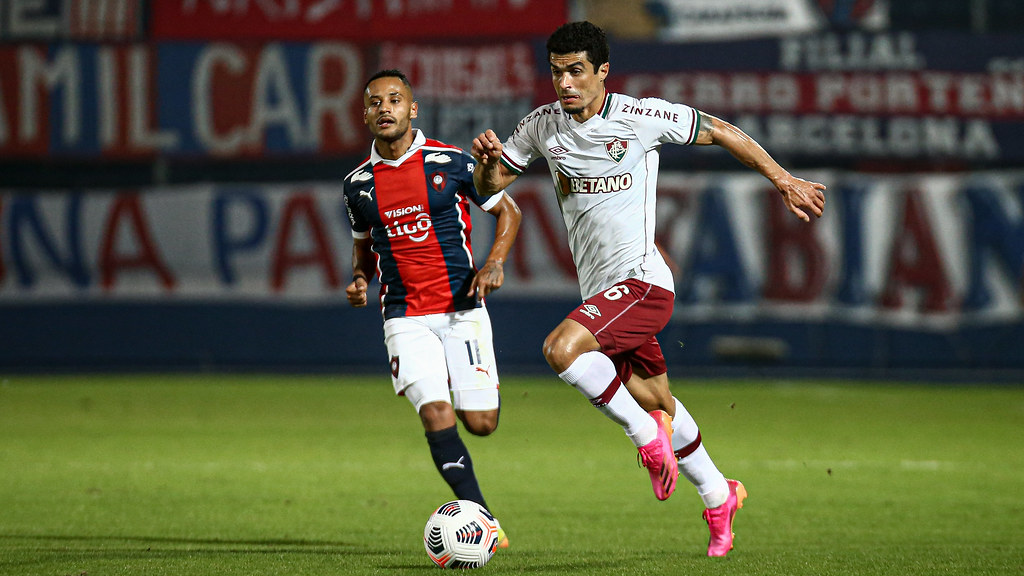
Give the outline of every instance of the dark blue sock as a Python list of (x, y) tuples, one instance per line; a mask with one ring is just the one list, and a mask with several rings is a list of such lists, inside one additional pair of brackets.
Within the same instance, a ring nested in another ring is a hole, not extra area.
[(476, 502), (487, 508), (473, 469), (472, 461), (468, 451), (458, 433), (457, 426), (453, 426), (449, 428), (433, 432), (427, 431), (426, 436), (433, 460), (440, 474), (449, 485), (457, 498)]

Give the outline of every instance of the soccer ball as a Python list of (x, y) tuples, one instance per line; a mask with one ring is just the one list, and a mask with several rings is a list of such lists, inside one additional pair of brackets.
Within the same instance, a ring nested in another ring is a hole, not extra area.
[(434, 511), (427, 521), (424, 530), (424, 544), (427, 554), (436, 565), (442, 568), (476, 568), (484, 566), (494, 554), (498, 544), (499, 522), (482, 506), (470, 500), (455, 500), (443, 504)]

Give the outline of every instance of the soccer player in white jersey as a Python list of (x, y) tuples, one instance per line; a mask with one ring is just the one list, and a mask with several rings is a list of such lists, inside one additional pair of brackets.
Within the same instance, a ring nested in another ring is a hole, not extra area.
[(720, 145), (746, 165), (761, 173), (777, 188), (787, 209), (806, 222), (823, 214), (825, 185), (794, 177), (771, 158), (763, 148), (734, 125), (685, 105), (654, 98), (639, 99), (606, 91), (604, 82), (609, 73), (609, 47), (603, 31), (587, 21), (560, 26), (547, 40), (548, 60), (558, 101), (532, 111), (504, 143), (490, 129), (475, 138), (471, 149), (479, 164), (473, 175), (478, 192), (485, 195), (504, 191), (536, 158), (546, 159), (564, 219), (584, 301), (548, 335), (542, 349), (551, 368), (626, 431), (648, 469), (656, 497), (663, 500), (671, 495), (679, 472), (695, 486), (705, 505), (704, 517), (710, 530), (708, 556), (725, 556), (733, 546), (733, 517), (747, 495), (742, 483), (724, 478), (704, 448), (696, 422), (669, 390), (665, 360), (656, 336), (670, 320), (674, 296), (673, 275), (655, 243), (655, 204), (660, 145)]

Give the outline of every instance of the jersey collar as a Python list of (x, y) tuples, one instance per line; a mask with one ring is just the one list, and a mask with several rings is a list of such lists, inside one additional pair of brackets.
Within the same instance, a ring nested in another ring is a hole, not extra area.
[(569, 125), (578, 129), (588, 130), (606, 120), (612, 109), (612, 99), (613, 93), (607, 92), (602, 104), (602, 106), (599, 111), (585, 121), (581, 123), (577, 121), (569, 114), (563, 114)]
[(382, 162), (388, 165), (395, 166), (401, 165), (404, 161), (418, 150), (422, 146), (426, 144), (426, 139), (424, 134), (418, 129), (414, 129), (414, 139), (408, 150), (400, 157), (396, 160), (391, 160), (381, 157), (371, 141), (371, 147), (370, 160), (371, 164), (375, 165)]

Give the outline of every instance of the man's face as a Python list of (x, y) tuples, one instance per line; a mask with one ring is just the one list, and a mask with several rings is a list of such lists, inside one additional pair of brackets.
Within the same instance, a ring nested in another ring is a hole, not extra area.
[(609, 63), (604, 63), (596, 70), (587, 57), (586, 51), (567, 54), (548, 54), (554, 88), (564, 111), (572, 115), (582, 114), (586, 109), (590, 112), (587, 117), (597, 112), (601, 104), (599, 100), (604, 94), (604, 80), (608, 73)]
[(364, 121), (375, 139), (385, 142), (394, 142), (399, 140), (409, 132), (412, 119), (417, 117), (417, 105), (413, 100), (410, 89), (397, 77), (383, 77), (370, 82), (364, 94)]

